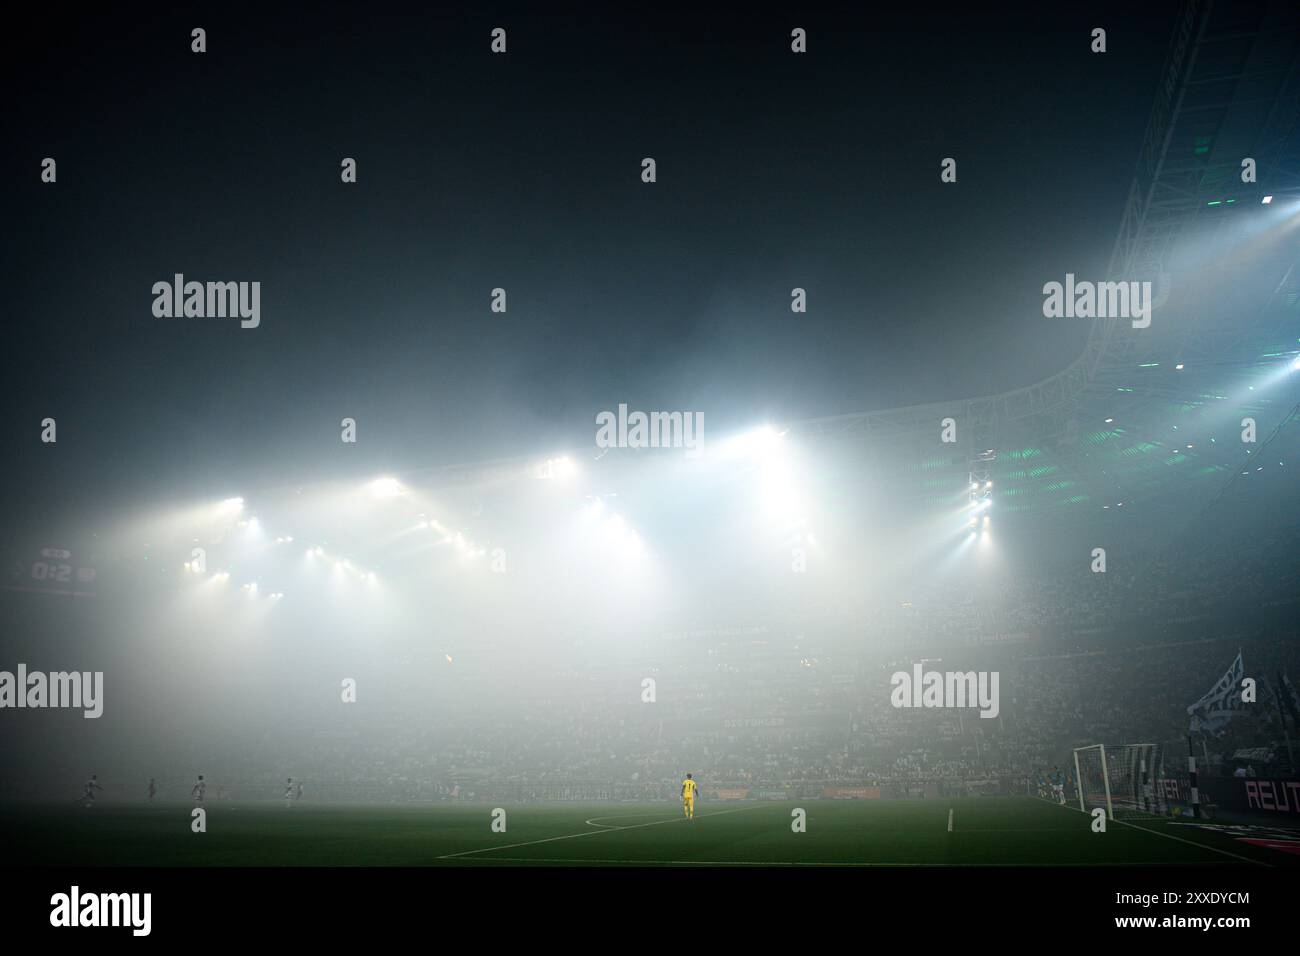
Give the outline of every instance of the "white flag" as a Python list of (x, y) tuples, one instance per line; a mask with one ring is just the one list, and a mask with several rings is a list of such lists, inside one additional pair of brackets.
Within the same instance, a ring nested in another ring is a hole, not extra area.
[(1239, 711), (1243, 710), (1245, 705), (1241, 698), (1240, 687), (1244, 674), (1244, 666), (1240, 651), (1229, 669), (1201, 699), (1186, 709), (1190, 719), (1189, 731), (1204, 731), (1217, 732)]

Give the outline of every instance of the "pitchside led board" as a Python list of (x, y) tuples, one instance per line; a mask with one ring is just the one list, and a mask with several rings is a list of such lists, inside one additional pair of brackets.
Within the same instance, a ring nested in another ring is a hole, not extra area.
[(72, 548), (47, 544), (22, 550), (8, 564), (4, 580), (0, 587), (9, 592), (41, 593), (73, 599), (93, 598), (96, 594), (97, 578), (96, 559), (86, 550), (78, 547)]

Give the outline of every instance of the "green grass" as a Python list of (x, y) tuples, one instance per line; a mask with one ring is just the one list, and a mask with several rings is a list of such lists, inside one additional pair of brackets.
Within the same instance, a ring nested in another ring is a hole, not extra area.
[[(684, 820), (677, 804), (564, 804), (507, 806), (507, 832), (491, 832), (491, 804), (411, 807), (250, 804), (209, 804), (206, 834), (190, 832), (190, 804), (0, 809), (7, 862), (16, 864), (158, 866), (273, 866), (770, 865), (934, 866), (939, 865), (1294, 865), (1298, 858), (1169, 821), (1151, 820), (1134, 827), (1111, 821), (1105, 834), (1092, 833), (1087, 815), (1038, 800), (1006, 797), (923, 801), (828, 801), (717, 803), (702, 801), (694, 821)], [(807, 811), (807, 831), (791, 832), (791, 812), (797, 805)]]

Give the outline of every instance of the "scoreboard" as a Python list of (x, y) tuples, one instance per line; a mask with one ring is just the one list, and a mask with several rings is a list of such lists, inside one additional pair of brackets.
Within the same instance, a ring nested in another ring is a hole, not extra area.
[(5, 578), (0, 587), (7, 591), (45, 593), (75, 598), (92, 598), (96, 595), (97, 571), (95, 557), (86, 550), (47, 545), (16, 556), (7, 566)]

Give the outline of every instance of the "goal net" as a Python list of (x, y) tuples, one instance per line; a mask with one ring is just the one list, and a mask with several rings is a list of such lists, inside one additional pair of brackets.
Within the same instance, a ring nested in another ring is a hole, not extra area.
[(1073, 750), (1080, 809), (1088, 813), (1099, 807), (1105, 808), (1109, 820), (1151, 815), (1163, 815), (1169, 812), (1162, 749), (1158, 744), (1134, 744), (1112, 745), (1095, 744)]

